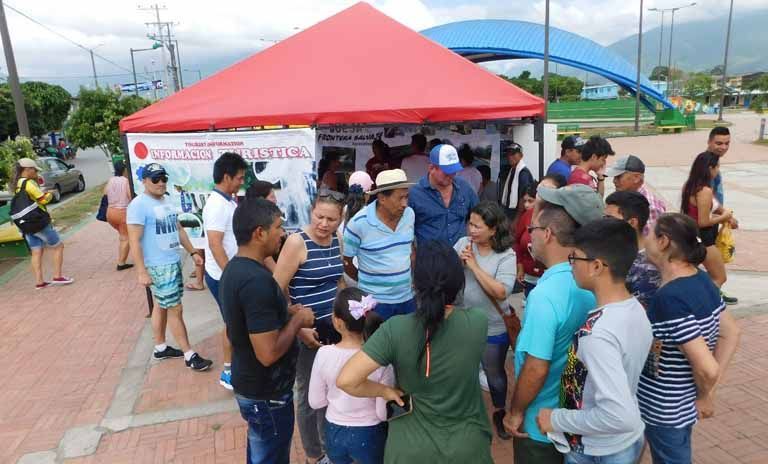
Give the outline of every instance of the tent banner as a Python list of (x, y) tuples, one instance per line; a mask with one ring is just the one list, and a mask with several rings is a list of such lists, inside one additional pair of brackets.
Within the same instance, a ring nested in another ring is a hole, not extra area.
[(387, 144), (392, 158), (401, 158), (412, 154), (410, 146), (412, 136), (418, 132), (424, 133), (428, 141), (439, 138), (442, 143), (450, 143), (458, 149), (471, 149), (475, 157), (475, 166), (484, 165), (490, 166), (493, 180), (498, 177), (500, 169), (500, 156), (502, 139), (512, 139), (492, 129), (468, 129), (463, 126), (437, 128), (414, 125), (404, 125), (402, 126), (376, 127), (330, 127), (317, 129), (317, 149), (319, 157), (334, 155), (339, 156), (343, 170), (348, 171), (365, 170), (365, 164), (373, 155), (371, 146), (374, 140), (380, 139)]
[(179, 220), (197, 248), (204, 248), (206, 240), (202, 215), (203, 208), (214, 187), (213, 174), (214, 163), (223, 153), (232, 152), (240, 154), (248, 164), (245, 183), (239, 195), (244, 195), (245, 190), (257, 179), (267, 181), (274, 185), (279, 208), (283, 211), (286, 229), (298, 228), (309, 222), (309, 206), (316, 193), (315, 152), (315, 130), (307, 128), (282, 130), (185, 133), (126, 133), (132, 177), (137, 195), (144, 191), (140, 176), (142, 169), (150, 163), (160, 163), (169, 174), (168, 191), (170, 199), (179, 211)]

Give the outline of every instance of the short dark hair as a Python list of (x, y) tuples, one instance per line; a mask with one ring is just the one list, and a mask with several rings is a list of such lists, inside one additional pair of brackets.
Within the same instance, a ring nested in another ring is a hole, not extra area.
[(265, 199), (270, 193), (274, 188), (274, 184), (266, 181), (257, 179), (247, 188), (245, 196), (248, 199), (253, 199), (260, 198)]
[(441, 144), (444, 142), (440, 139), (438, 138), (434, 138), (429, 141), (428, 146), (430, 150), (436, 146)]
[(427, 144), (427, 140), (424, 134), (420, 133), (415, 133), (411, 138), (411, 144), (415, 146), (417, 150), (421, 151), (425, 151)]
[(471, 148), (468, 144), (463, 144), (458, 151), (458, 155), (461, 161), (469, 165), (473, 163), (475, 158), (474, 154)]
[(601, 218), (588, 223), (576, 230), (574, 237), (575, 247), (581, 250), (590, 258), (600, 259), (607, 264), (610, 274), (615, 281), (625, 281), (631, 267), (638, 254), (637, 236), (635, 230), (625, 221), (614, 218)]
[(126, 168), (126, 163), (123, 161), (118, 160), (113, 163), (114, 173), (115, 176), (122, 176)]
[(259, 198), (254, 199), (245, 199), (238, 204), (233, 216), (233, 230), (238, 246), (247, 245), (251, 240), (254, 231), (260, 227), (264, 229), (270, 228), (276, 218), (282, 216), (280, 209), (273, 203), (265, 199)]
[(711, 129), (711, 130), (709, 134), (708, 140), (713, 140), (715, 136), (729, 136), (730, 134), (728, 127), (722, 126), (716, 126)]
[(696, 221), (687, 215), (679, 213), (665, 213), (660, 216), (656, 222), (653, 233), (657, 236), (666, 236), (670, 241), (673, 251), (670, 257), (673, 259), (679, 259), (696, 266), (702, 263), (706, 257), (707, 253), (707, 249), (698, 237), (699, 231)]
[(581, 153), (581, 157), (582, 161), (587, 161), (594, 155), (601, 157), (611, 156), (615, 154), (609, 142), (605, 139), (599, 136), (592, 136), (583, 146)]
[(540, 205), (539, 226), (549, 228), (561, 246), (573, 246), (574, 240), (574, 234), (579, 225), (576, 222), (567, 212), (562, 206), (556, 205), (545, 201)]
[(223, 181), (225, 175), (229, 175), (231, 177), (235, 177), (239, 171), (248, 169), (248, 165), (244, 159), (239, 154), (231, 152), (225, 152), (214, 162), (213, 177), (214, 183), (218, 184)]
[(628, 221), (633, 218), (637, 219), (639, 229), (642, 230), (647, 223), (650, 215), (650, 210), (649, 203), (645, 196), (636, 191), (615, 191), (607, 197), (605, 201), (606, 205), (612, 205), (617, 206), (624, 220)]
[(491, 171), (490, 167), (484, 164), (480, 164), (482, 165), (477, 166), (477, 169), (481, 174), (483, 180), (490, 180), (491, 176)]
[(478, 215), (487, 227), (496, 229), (495, 233), (491, 240), (491, 245), (493, 250), (498, 253), (502, 253), (511, 247), (512, 241), (509, 230), (509, 225), (506, 214), (498, 203), (490, 201), (482, 201), (475, 206), (470, 212)]

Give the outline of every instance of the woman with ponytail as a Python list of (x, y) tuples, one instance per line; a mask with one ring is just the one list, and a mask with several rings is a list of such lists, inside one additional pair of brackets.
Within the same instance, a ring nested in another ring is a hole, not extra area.
[[(348, 394), (358, 397), (378, 397), (404, 404), (403, 395), (409, 395), (413, 412), (390, 421), (385, 453), (385, 462), (492, 463), (490, 448), (492, 435), (478, 380), (480, 362), (485, 348), (488, 323), (484, 309), (456, 309), (452, 304), (463, 288), (465, 281), (463, 269), (458, 254), (448, 245), (441, 242), (425, 242), (417, 246), (414, 270), (414, 283), (417, 306), (415, 313), (388, 319), (343, 368), (337, 380), (337, 386)], [(378, 368), (392, 364), (397, 378), (397, 387), (388, 386), (369, 378)]]
[(637, 396), (642, 417), (646, 425), (645, 434), (649, 443), (654, 463), (676, 463), (691, 462), (691, 429), (698, 419), (711, 417), (714, 413), (714, 391), (738, 345), (739, 329), (732, 315), (727, 311), (717, 288), (707, 274), (697, 268), (705, 259), (707, 251), (698, 234), (698, 229), (693, 219), (683, 214), (670, 213), (661, 215), (646, 240), (647, 257), (658, 267), (662, 279), (661, 284), (647, 311), (655, 339), (640, 379)]
[[(325, 443), (327, 457), (334, 463), (348, 463), (373, 464), (383, 462), (384, 448), (386, 437), (386, 405), (383, 398), (355, 398), (337, 388), (336, 380), (341, 369), (347, 361), (361, 349), (363, 342), (373, 334), (383, 321), (374, 310), (378, 302), (360, 289), (351, 287), (340, 290), (333, 304), (332, 324), (341, 336), (341, 341), (334, 345), (327, 345), (320, 348), (313, 365), (309, 389), (309, 405), (315, 409), (327, 408), (325, 418)], [(387, 385), (394, 385), (394, 376), (392, 367), (381, 367), (369, 376), (369, 380)]]

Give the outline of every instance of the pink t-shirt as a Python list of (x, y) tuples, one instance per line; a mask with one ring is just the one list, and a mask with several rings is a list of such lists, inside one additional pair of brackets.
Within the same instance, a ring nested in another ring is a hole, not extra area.
[(122, 176), (112, 176), (109, 180), (105, 188), (105, 193), (108, 198), (108, 206), (114, 208), (123, 209), (127, 208), (131, 200), (129, 183), (128, 179)]
[[(352, 349), (338, 348), (335, 344), (320, 347), (315, 358), (311, 374), (308, 396), (309, 405), (314, 409), (319, 409), (327, 406), (326, 419), (333, 424), (344, 426), (359, 427), (376, 425), (386, 420), (386, 401), (382, 398), (362, 398), (352, 397), (336, 387), (336, 382), (338, 375), (345, 364), (360, 349)], [(391, 366), (379, 368), (367, 378), (372, 381), (392, 386), (394, 382), (394, 373)]]

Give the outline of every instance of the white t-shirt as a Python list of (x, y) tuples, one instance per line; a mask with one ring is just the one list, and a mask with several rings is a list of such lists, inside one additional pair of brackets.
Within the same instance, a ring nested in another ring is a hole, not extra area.
[[(203, 209), (203, 222), (207, 237), (209, 231), (224, 232), (222, 245), (229, 260), (236, 254), (238, 249), (232, 226), (233, 215), (237, 205), (235, 199), (227, 199), (227, 195), (215, 190), (214, 190), (209, 197)], [(209, 243), (206, 237), (205, 246), (205, 270), (214, 280), (219, 280), (223, 271), (219, 267), (210, 249)]]
[(401, 169), (405, 172), (409, 182), (417, 182), (428, 173), (429, 159), (426, 155), (420, 154), (412, 154), (401, 161)]

